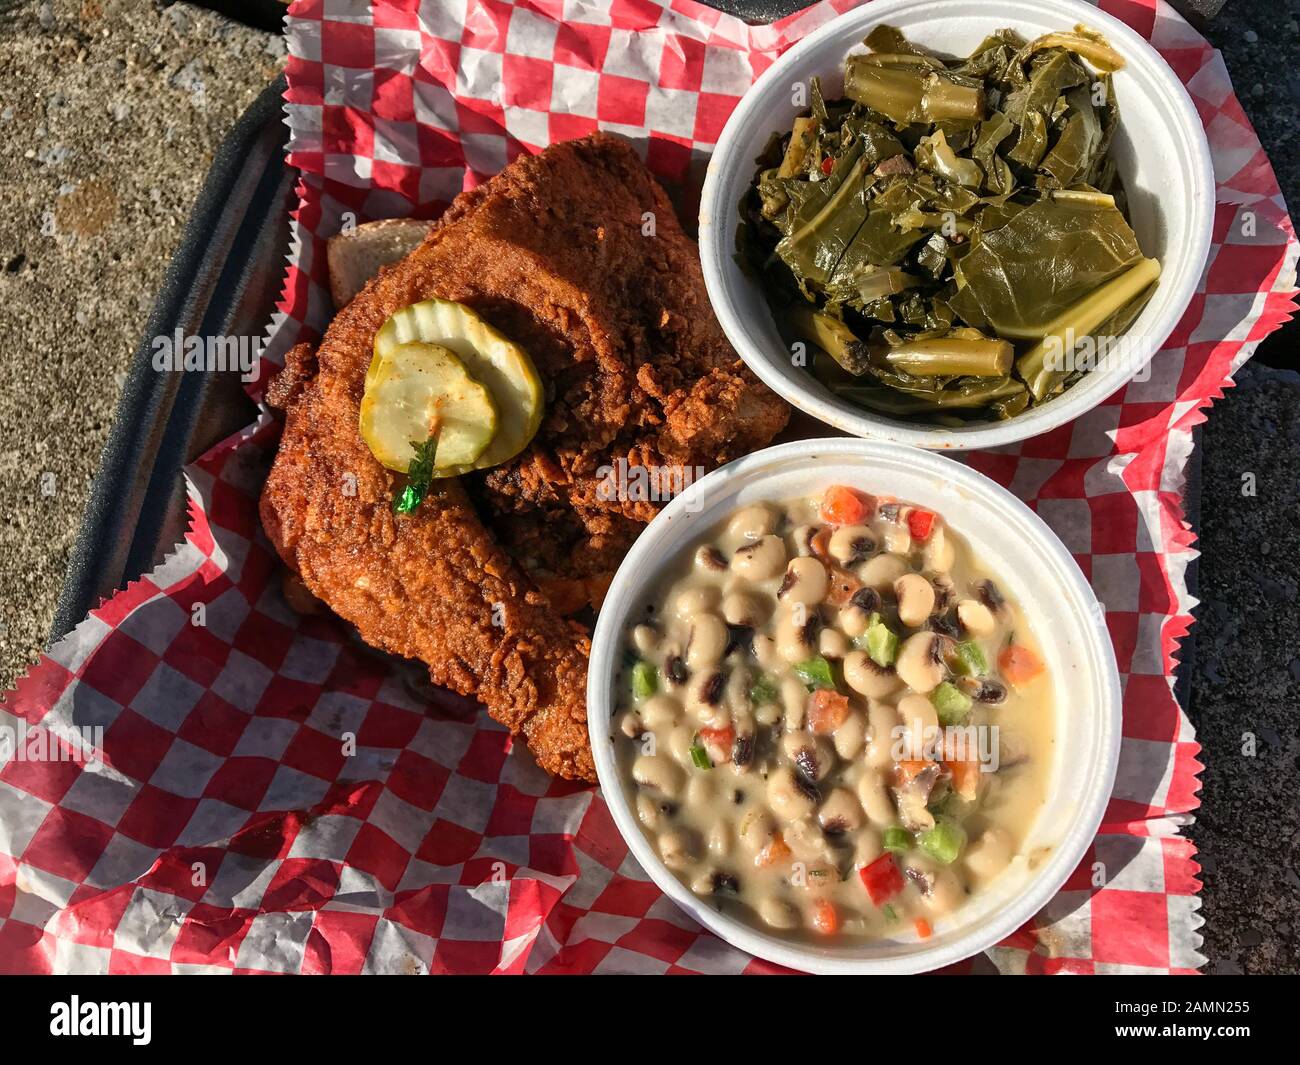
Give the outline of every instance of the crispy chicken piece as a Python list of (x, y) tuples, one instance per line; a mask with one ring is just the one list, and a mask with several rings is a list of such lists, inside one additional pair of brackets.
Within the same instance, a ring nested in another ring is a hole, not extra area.
[[(374, 279), (335, 319), (315, 356), (296, 350), (289, 378), (273, 393), (288, 406), (284, 435), (260, 505), (270, 540), (310, 591), (356, 628), (367, 643), (427, 663), (432, 681), (483, 701), (493, 717), (524, 737), (542, 767), (566, 777), (595, 780), (584, 711), (588, 640), (538, 588), (539, 581), (580, 581), (590, 600), (599, 600), (619, 559), (663, 500), (623, 499), (608, 491), (617, 464), (709, 468), (765, 444), (785, 423), (788, 408), (750, 375), (729, 347), (707, 304), (695, 247), (680, 229), (666, 197), (626, 142), (601, 133), (517, 160), (497, 177), (457, 199), (415, 252)], [(358, 415), (374, 334), (393, 311), (432, 296), (463, 302), (529, 351), (547, 387), (547, 410), (537, 438), (517, 459), (484, 473), (438, 482), (415, 513), (398, 517), (391, 507), (405, 479), (378, 464), (358, 434)], [(557, 599), (574, 598), (574, 584), (550, 584)]]

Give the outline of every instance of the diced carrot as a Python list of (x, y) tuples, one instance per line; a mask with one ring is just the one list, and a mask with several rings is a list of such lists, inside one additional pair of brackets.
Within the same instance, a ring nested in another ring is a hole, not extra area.
[(807, 712), (809, 727), (815, 735), (828, 735), (833, 733), (842, 725), (849, 715), (849, 700), (846, 696), (829, 689), (819, 689), (808, 695)]
[(826, 899), (818, 899), (813, 903), (811, 919), (814, 930), (822, 935), (829, 936), (836, 934), (840, 927), (839, 913), (833, 903)]
[(894, 773), (894, 778), (896, 786), (904, 786), (934, 763), (923, 759), (915, 759), (913, 760), (902, 760), (896, 763)]
[(882, 906), (902, 891), (904, 886), (903, 878), (891, 854), (886, 853), (859, 870), (860, 877), (874, 906)]
[(834, 525), (850, 525), (860, 523), (866, 519), (870, 510), (874, 508), (874, 501), (865, 495), (845, 486), (834, 485), (825, 490), (821, 506), (821, 515), (824, 520)]
[(980, 773), (980, 763), (976, 761), (944, 761), (944, 766), (952, 774), (952, 788), (965, 799), (974, 799), (978, 792)]
[(920, 509), (913, 509), (908, 512), (907, 521), (909, 531), (913, 539), (920, 542), (925, 542), (931, 535), (936, 516), (933, 512)]
[(780, 832), (776, 832), (755, 857), (754, 863), (757, 868), (765, 868), (778, 864), (783, 864), (789, 861), (792, 856), (792, 852), (790, 848), (785, 842)]
[(924, 939), (928, 939), (932, 934), (932, 928), (929, 922), (924, 918), (917, 918), (914, 923), (915, 930), (919, 938)]
[(856, 576), (844, 569), (831, 564), (828, 568), (828, 577), (829, 583), (825, 601), (832, 605), (841, 606), (848, 602), (856, 592), (863, 587), (863, 583)]
[(1011, 644), (1003, 649), (998, 655), (998, 665), (1003, 677), (1014, 686), (1021, 687), (1036, 678), (1043, 670), (1043, 663), (1036, 653), (1026, 646), (1018, 644)]

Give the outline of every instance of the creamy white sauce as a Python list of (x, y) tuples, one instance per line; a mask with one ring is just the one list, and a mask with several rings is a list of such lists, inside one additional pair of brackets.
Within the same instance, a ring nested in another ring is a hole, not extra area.
[[(618, 683), (624, 695), (614, 717), (618, 756), (643, 830), (666, 864), (689, 888), (740, 919), (793, 938), (921, 937), (1002, 872), (1022, 849), (1047, 792), (1054, 738), (1050, 682), (1044, 672), (1018, 686), (1003, 679), (998, 657), (1014, 642), (1031, 661), (1042, 657), (1017, 605), (984, 591), (990, 576), (938, 515), (924, 539), (925, 511), (913, 519), (908, 504), (868, 497), (871, 509), (858, 526), (834, 526), (822, 521), (817, 499), (745, 507), (703, 539), (669, 572), (666, 593), (640, 613), (646, 621), (627, 632), (628, 663)], [(899, 639), (896, 648), (891, 653), (882, 626)]]

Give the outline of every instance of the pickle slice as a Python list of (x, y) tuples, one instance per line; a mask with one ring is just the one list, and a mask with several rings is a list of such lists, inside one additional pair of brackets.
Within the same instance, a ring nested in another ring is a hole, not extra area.
[[(438, 474), (442, 476), (499, 465), (525, 449), (540, 425), (544, 406), (543, 389), (539, 375), (529, 355), (467, 307), (449, 300), (429, 299), (394, 312), (375, 336), (374, 355), (367, 374), (367, 388), (394, 350), (411, 341), (440, 345), (454, 353), (464, 364), (470, 375), (489, 390), (498, 414), (497, 433), (485, 450), (473, 459), (458, 463), (458, 468)], [(439, 469), (453, 465), (440, 450), (438, 456)]]
[(452, 476), (481, 457), (497, 433), (498, 411), (489, 389), (472, 376), (463, 361), (452, 351), (440, 344), (413, 342), (393, 345), (374, 374), (369, 374), (360, 408), (360, 433), (376, 458), (387, 468), (406, 473), (417, 446), (424, 443), (436, 429), (438, 436), (433, 477)]

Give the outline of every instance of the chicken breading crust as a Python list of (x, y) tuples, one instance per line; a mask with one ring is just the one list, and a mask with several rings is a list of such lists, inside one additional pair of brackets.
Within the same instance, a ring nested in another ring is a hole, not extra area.
[[(336, 316), (315, 356), (298, 352), (292, 384), (275, 391), (287, 404), (285, 431), (261, 501), (262, 521), (277, 550), (310, 589), (375, 647), (427, 663), (432, 681), (481, 700), (494, 718), (525, 737), (539, 764), (563, 777), (595, 780), (584, 711), (588, 638), (559, 614), (528, 573), (597, 574), (611, 566), (662, 502), (620, 500), (598, 490), (605, 469), (620, 459), (634, 465), (713, 466), (766, 443), (785, 423), (788, 409), (741, 365), (709, 310), (694, 245), (683, 233), (666, 198), (629, 145), (614, 137), (598, 134), (521, 158), (489, 182), (459, 197), (415, 252), (377, 277)], [(359, 435), (358, 414), (375, 334), (387, 317), (403, 307), (433, 296), (464, 303), (529, 351), (547, 388), (547, 411), (536, 440), (514, 461), (480, 475), (438, 482), (415, 514), (395, 515), (391, 506), (405, 479), (379, 465)]]

